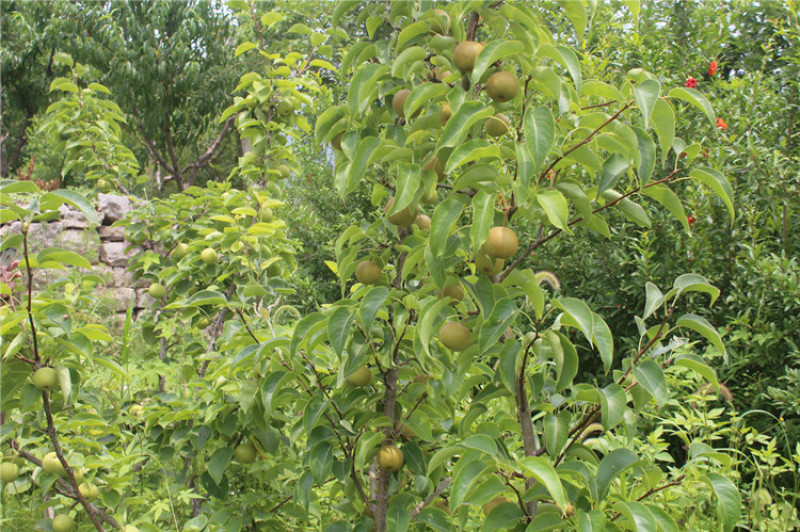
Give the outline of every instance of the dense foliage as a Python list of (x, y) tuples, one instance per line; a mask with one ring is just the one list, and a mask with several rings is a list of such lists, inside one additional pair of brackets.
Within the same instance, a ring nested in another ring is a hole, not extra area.
[[(796, 503), (800, 488), (800, 374), (796, 317), (800, 302), (800, 238), (791, 230), (800, 220), (797, 126), (800, 25), (793, 3), (466, 2), (167, 2), (2, 2), (3, 123), (2, 174), (0, 222), (17, 230), (1, 243), (2, 526), (11, 530), (442, 530), (789, 530), (800, 525)], [(101, 280), (84, 256), (58, 248), (33, 249), (32, 235), (67, 203), (95, 224), (94, 195), (112, 190), (134, 197), (136, 209), (118, 223), (134, 255), (128, 268), (150, 294), (149, 309), (116, 322), (102, 312)], [(44, 270), (64, 270), (58, 283), (40, 283)]]

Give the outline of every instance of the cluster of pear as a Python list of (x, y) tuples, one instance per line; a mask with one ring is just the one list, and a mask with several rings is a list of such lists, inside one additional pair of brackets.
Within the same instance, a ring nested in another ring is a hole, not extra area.
[[(517, 253), (519, 245), (516, 233), (509, 227), (500, 226), (491, 228), (487, 238), (474, 258), (476, 271), (490, 276), (499, 274), (505, 266), (505, 262)], [(498, 107), (512, 100), (520, 93), (520, 83), (514, 73), (506, 70), (499, 69), (487, 78), (484, 85), (485, 92)], [(431, 229), (431, 218), (420, 212), (419, 208), (408, 206), (394, 211), (395, 198), (391, 197), (386, 204), (384, 212), (386, 222), (400, 228), (416, 228), (422, 231)], [(459, 321), (446, 321), (439, 331), (439, 340), (448, 349), (458, 352), (468, 348), (472, 339), (470, 329)], [(473, 71), (477, 59), (484, 47), (481, 43), (467, 39), (456, 46), (453, 53), (453, 64), (466, 77)], [(377, 285), (386, 281), (381, 263), (371, 258), (366, 258), (358, 263), (355, 269), (355, 280), (365, 285)], [(401, 468), (404, 461), (402, 450), (393, 445), (383, 445), (377, 456), (379, 467), (393, 473)], [(404, 86), (393, 93), (390, 109), (401, 119), (408, 121), (420, 115), (422, 109), (418, 108), (406, 117), (406, 104), (413, 90)], [(483, 129), (489, 137), (500, 138), (511, 130), (510, 119), (502, 112), (497, 112), (483, 123)], [(438, 297), (450, 299), (450, 304), (455, 306), (463, 300), (465, 294), (460, 282), (454, 282), (437, 292)], [(348, 383), (355, 387), (367, 387), (372, 382), (372, 373), (368, 366), (361, 366), (347, 377)], [(444, 11), (435, 8), (430, 28), (434, 33), (448, 34), (451, 22), (449, 15)], [(442, 183), (447, 177), (441, 161), (434, 155), (425, 160), (422, 171), (435, 172), (438, 183)], [(430, 72), (429, 80), (436, 82), (447, 82), (452, 79), (452, 73), (444, 67), (435, 66)], [(437, 186), (423, 192), (419, 198), (422, 205), (431, 205), (438, 201)], [(439, 120), (444, 127), (454, 114), (448, 102), (443, 102), (439, 112)], [(344, 132), (340, 132), (330, 141), (334, 149), (341, 150)]]

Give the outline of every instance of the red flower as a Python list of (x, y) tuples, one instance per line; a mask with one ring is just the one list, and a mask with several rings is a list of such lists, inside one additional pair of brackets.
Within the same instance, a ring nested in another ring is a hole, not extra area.
[(687, 218), (688, 225), (691, 226), (696, 220), (692, 215), (688, 215)]
[(714, 76), (717, 70), (718, 65), (716, 61), (712, 60), (709, 65), (708, 74), (710, 76)]
[(716, 123), (718, 128), (725, 130), (728, 126), (722, 118), (718, 118)]
[(696, 79), (692, 77), (688, 77), (684, 85), (688, 88), (695, 88), (697, 85), (697, 81)]

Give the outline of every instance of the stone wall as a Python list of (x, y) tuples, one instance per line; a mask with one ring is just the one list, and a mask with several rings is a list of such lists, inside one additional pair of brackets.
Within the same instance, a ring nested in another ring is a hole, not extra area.
[[(154, 303), (146, 291), (150, 283), (145, 280), (134, 281), (132, 274), (126, 271), (129, 261), (140, 249), (126, 241), (124, 227), (110, 227), (115, 222), (123, 218), (132, 207), (129, 197), (102, 193), (97, 196), (96, 207), (99, 225), (91, 226), (80, 211), (67, 205), (61, 206), (61, 218), (50, 222), (32, 224), (29, 231), (30, 252), (33, 254), (47, 247), (57, 247), (76, 252), (87, 259), (92, 265), (92, 272), (102, 277), (106, 284), (100, 296), (112, 311), (123, 316), (132, 300), (135, 312)], [(34, 274), (34, 288), (40, 289), (65, 276), (65, 271), (47, 269), (38, 271)], [(21, 222), (14, 222), (0, 226), (0, 240), (21, 231)], [(13, 254), (4, 253), (4, 263), (21, 257), (22, 249)]]

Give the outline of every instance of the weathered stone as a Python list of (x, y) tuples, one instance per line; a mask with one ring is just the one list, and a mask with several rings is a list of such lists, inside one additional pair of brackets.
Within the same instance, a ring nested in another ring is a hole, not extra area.
[(98, 196), (98, 214), (102, 221), (103, 225), (111, 225), (112, 223), (121, 219), (132, 209), (128, 197), (119, 195), (107, 194), (100, 193)]
[(93, 264), (97, 264), (99, 260), (100, 239), (99, 234), (92, 230), (66, 230), (57, 235), (55, 245), (80, 254)]
[(83, 214), (82, 212), (65, 204), (60, 207), (59, 208), (63, 225), (66, 229), (77, 229), (89, 227), (89, 222)]
[[(136, 296), (136, 294), (134, 290), (130, 288), (112, 288), (103, 292), (104, 299), (109, 300), (112, 308), (116, 312), (126, 311), (131, 302), (131, 298)], [(133, 303), (136, 308), (136, 302), (134, 299)]]
[(99, 226), (98, 230), (100, 237), (103, 241), (124, 241), (125, 232), (124, 227)]
[(130, 258), (137, 254), (141, 248), (133, 248), (127, 253), (125, 254), (126, 244), (122, 242), (105, 242), (100, 246), (99, 253), (99, 259), (100, 261), (115, 267), (127, 267)]
[[(32, 255), (44, 248), (55, 246), (56, 238), (58, 234), (63, 228), (61, 222), (48, 224), (38, 223), (31, 224), (28, 233), (28, 241), (29, 251)], [(21, 234), (21, 230), (22, 226), (21, 222), (13, 222), (0, 227), (0, 239), (4, 239), (14, 235)], [(21, 257), (22, 253), (22, 245), (20, 245), (18, 250)]]
[(136, 308), (150, 308), (156, 304), (156, 300), (149, 295), (148, 290), (143, 288), (144, 289), (136, 289), (137, 297), (137, 303)]

